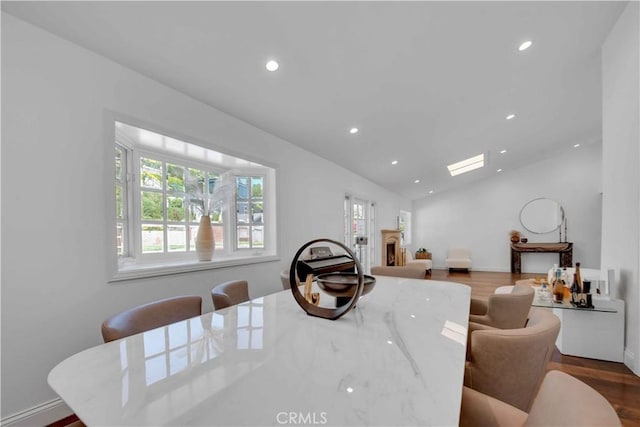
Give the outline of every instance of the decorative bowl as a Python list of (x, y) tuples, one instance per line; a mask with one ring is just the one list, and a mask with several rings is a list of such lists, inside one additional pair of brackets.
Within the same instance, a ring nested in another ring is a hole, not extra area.
[[(335, 273), (327, 273), (316, 276), (316, 280), (319, 288), (328, 294), (335, 297), (351, 297), (353, 296), (358, 283), (358, 273)], [(365, 295), (371, 291), (375, 285), (376, 281), (375, 277), (368, 275), (364, 275), (364, 288), (361, 296)]]

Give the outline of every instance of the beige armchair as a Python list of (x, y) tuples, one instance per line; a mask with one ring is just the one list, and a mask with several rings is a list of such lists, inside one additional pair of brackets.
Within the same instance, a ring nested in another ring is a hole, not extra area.
[(416, 267), (399, 266), (375, 266), (371, 268), (371, 274), (375, 276), (386, 276), (399, 277), (421, 279), (425, 278), (426, 271), (420, 266)]
[(234, 281), (229, 281), (218, 285), (212, 289), (211, 293), (214, 310), (218, 310), (248, 301), (249, 301), (248, 282), (244, 280), (236, 280)]
[(524, 411), (528, 411), (546, 370), (547, 364), (555, 348), (555, 342), (560, 329), (560, 320), (549, 309), (532, 308), (526, 327), (515, 329), (498, 329), (484, 325), (470, 322), (468, 332), (470, 338), (468, 343), (464, 385), (514, 406)]
[[(478, 426), (489, 427), (548, 426), (620, 426), (621, 422), (616, 412), (609, 402), (595, 390), (586, 384), (569, 375), (559, 371), (549, 371), (545, 376), (539, 391), (536, 396), (528, 414), (521, 410), (501, 401), (466, 387), (463, 388), (460, 422), (460, 427), (474, 427)], [(570, 399), (570, 405), (559, 404), (566, 401)]]
[(181, 296), (179, 297), (169, 298), (153, 302), (135, 307), (115, 315), (107, 319), (102, 323), (101, 330), (104, 342), (108, 342), (160, 327), (165, 326), (169, 324), (201, 315), (202, 298), (198, 296)]
[(459, 269), (469, 271), (472, 265), (471, 260), (470, 251), (466, 248), (453, 248), (448, 250), (447, 256), (445, 260), (445, 265), (450, 271), (455, 269)]
[(509, 293), (492, 294), (486, 299), (472, 297), (471, 302), (469, 321), (502, 329), (511, 329), (524, 327), (528, 316), (535, 293), (534, 289), (531, 286), (523, 284), (516, 284)]

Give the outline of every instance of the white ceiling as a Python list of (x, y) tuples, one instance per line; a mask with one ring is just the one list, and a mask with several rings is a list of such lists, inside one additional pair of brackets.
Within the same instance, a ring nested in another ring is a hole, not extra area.
[[(601, 143), (601, 103), (600, 46), (626, 3), (622, 2), (257, 2), (2, 2), (2, 10), (105, 56), (336, 163), (409, 198), (415, 199), (494, 175), (499, 167), (506, 171), (573, 149), (573, 145)], [(489, 156), (486, 168), (450, 178), (446, 165), (480, 153)], [(264, 69), (267, 59), (278, 59), (281, 68), (271, 74)], [(523, 53), (516, 50), (521, 41), (531, 39), (534, 45)], [(361, 130), (353, 136), (348, 131), (354, 125)], [(517, 114), (513, 120), (504, 120), (509, 113)]]

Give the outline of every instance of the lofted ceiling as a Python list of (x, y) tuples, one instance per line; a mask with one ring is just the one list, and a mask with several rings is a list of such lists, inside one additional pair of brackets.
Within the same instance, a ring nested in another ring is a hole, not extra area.
[[(2, 10), (87, 48), (336, 163), (412, 200), (495, 175), (574, 149), (574, 144), (601, 144), (601, 80), (600, 47), (626, 3), (609, 1), (529, 2), (417, 2), (216, 2), (212, 1), (180, 2), (2, 2)], [(451, 178), (445, 166), (481, 153), (487, 156), (486, 167)], [(281, 67), (273, 73), (264, 68), (270, 58), (278, 61)], [(518, 47), (525, 39), (534, 41), (529, 49), (518, 52)], [(348, 131), (354, 126), (360, 130), (353, 135)]]

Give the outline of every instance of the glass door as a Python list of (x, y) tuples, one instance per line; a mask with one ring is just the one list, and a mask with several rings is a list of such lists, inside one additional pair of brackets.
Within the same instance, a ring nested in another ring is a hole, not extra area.
[(373, 203), (364, 200), (346, 196), (344, 205), (345, 215), (345, 223), (344, 242), (354, 253), (362, 265), (364, 272), (368, 273), (370, 269), (375, 243), (375, 239), (371, 232), (374, 230), (374, 220), (375, 216), (374, 211), (375, 207)]

